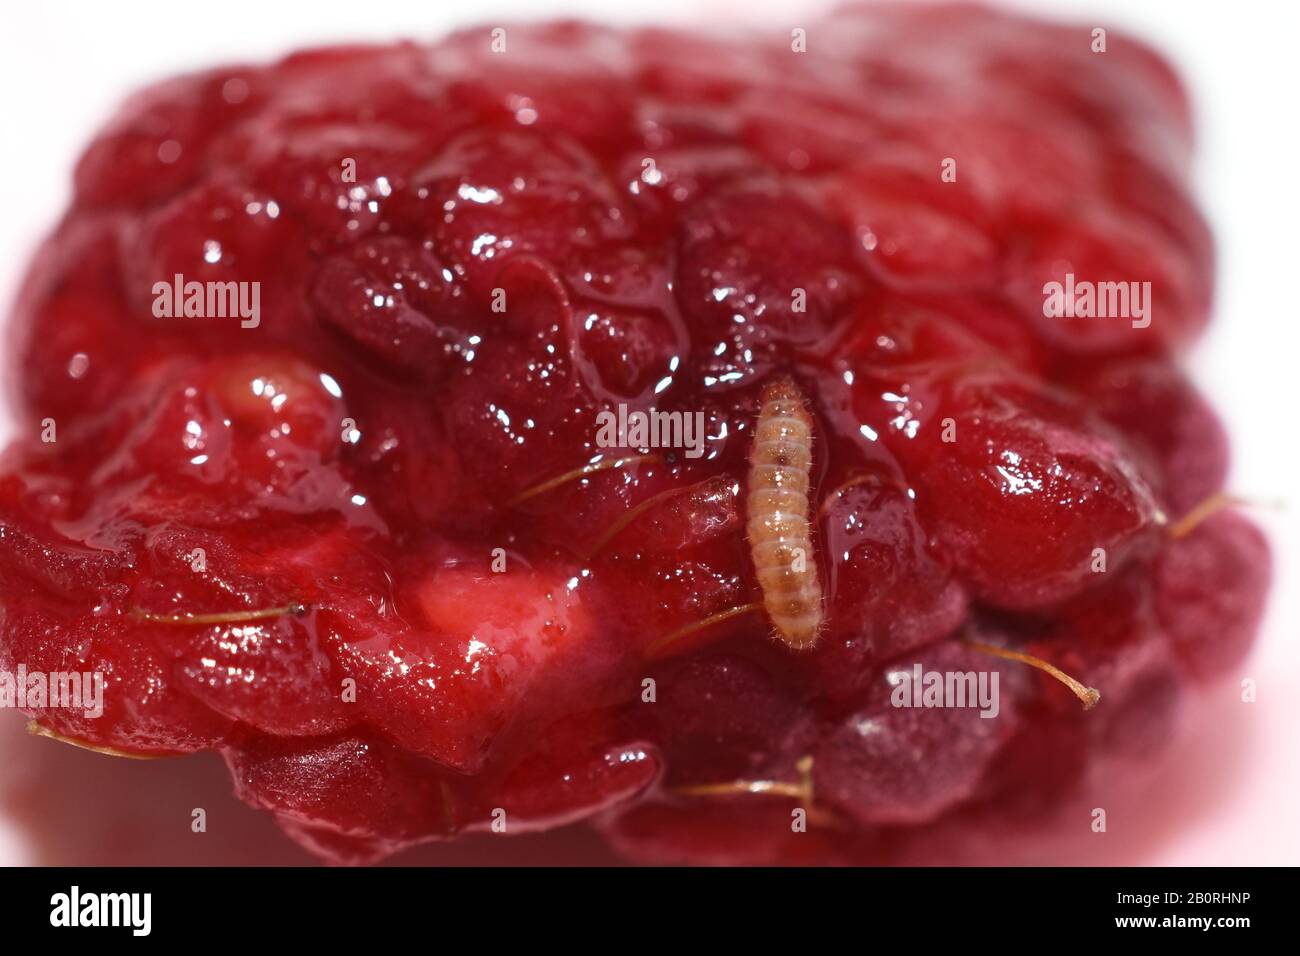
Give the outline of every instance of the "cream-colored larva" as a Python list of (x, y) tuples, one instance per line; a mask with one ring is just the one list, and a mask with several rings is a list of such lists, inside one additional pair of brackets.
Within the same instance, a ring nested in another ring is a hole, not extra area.
[(747, 536), (766, 611), (781, 639), (795, 649), (809, 648), (815, 643), (822, 621), (822, 595), (811, 537), (809, 494), (813, 423), (799, 388), (787, 377), (768, 382), (761, 393), (761, 406), (749, 459), (747, 509)]

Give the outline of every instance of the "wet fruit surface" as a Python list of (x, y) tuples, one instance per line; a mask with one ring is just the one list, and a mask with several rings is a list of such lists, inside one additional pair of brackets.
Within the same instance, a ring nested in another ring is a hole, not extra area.
[[(340, 47), (172, 80), (133, 98), (79, 161), (73, 204), (35, 261), (11, 323), (19, 438), (0, 463), (0, 670), (103, 675), (102, 715), (29, 698), (21, 709), (54, 736), (135, 756), (221, 751), (240, 795), (325, 859), (362, 862), (461, 833), (523, 833), (588, 820), (629, 860), (809, 864), (889, 859), (910, 833), (989, 809), (1028, 819), (1084, 786), (1094, 761), (1146, 761), (1171, 735), (1189, 686), (1227, 674), (1248, 653), (1268, 582), (1264, 537), (1235, 511), (1182, 521), (1221, 491), (1228, 463), (1223, 428), (1176, 364), (1207, 320), (1214, 250), (1182, 179), (1192, 139), (1182, 88), (1155, 54), (1121, 37), (1096, 55), (1088, 33), (968, 7), (854, 7), (808, 29), (806, 50), (781, 35), (721, 38), (561, 24), (464, 31), (432, 46)], [(777, 642), (747, 534), (750, 455), (765, 387), (779, 378), (806, 409), (811, 445), (801, 436), (800, 577), (822, 597), (815, 641)], [(1048, 315), (1045, 285), (1149, 284), (1142, 315)], [(996, 681), (996, 707), (899, 699), (916, 672)], [(1087, 713), (1057, 679), (976, 650), (970, 639), (1051, 662), (1103, 696)], [(662, 414), (666, 433), (626, 427)]]

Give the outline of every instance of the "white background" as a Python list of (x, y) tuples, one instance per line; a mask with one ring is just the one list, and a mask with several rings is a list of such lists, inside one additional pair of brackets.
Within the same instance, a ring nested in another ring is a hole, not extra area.
[[(1148, 863), (1300, 863), (1300, 742), (1300, 666), (1296, 649), (1300, 618), (1294, 589), (1300, 527), (1300, 503), (1292, 495), (1296, 472), (1297, 305), (1288, 283), (1300, 280), (1300, 177), (1295, 96), (1300, 90), (1300, 18), (1295, 4), (1271, 2), (1213, 3), (1182, 0), (1072, 0), (1017, 4), (1090, 26), (1123, 27), (1149, 39), (1172, 59), (1191, 89), (1202, 132), (1196, 183), (1220, 244), (1216, 322), (1192, 358), (1194, 371), (1227, 422), (1236, 448), (1232, 489), (1253, 499), (1294, 499), (1282, 511), (1257, 514), (1272, 534), (1276, 553), (1274, 597), (1260, 647), (1244, 672), (1260, 680), (1255, 758), (1245, 764), (1247, 777), (1215, 805), (1202, 810), (1192, 835), (1154, 849)], [(806, 23), (829, 4), (656, 0), (444, 3), (436, 2), (287, 2), (224, 0), (220, 3), (120, 2), (6, 3), (0, 35), (0, 298), (6, 312), (35, 241), (52, 225), (68, 200), (70, 167), (91, 134), (129, 90), (155, 78), (224, 61), (265, 59), (307, 43), (405, 37), (429, 40), (453, 26), (575, 14), (601, 19), (691, 23), (722, 30), (768, 23), (785, 29)], [(21, 843), (0, 818), (0, 862), (21, 860)], [(10, 426), (0, 420), (0, 439)]]

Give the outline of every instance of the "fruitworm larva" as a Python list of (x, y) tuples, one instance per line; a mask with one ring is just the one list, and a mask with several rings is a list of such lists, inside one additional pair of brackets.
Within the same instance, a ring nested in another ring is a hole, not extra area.
[(808, 496), (811, 468), (812, 420), (799, 389), (790, 378), (783, 377), (768, 383), (761, 393), (761, 405), (749, 459), (747, 510), (747, 536), (765, 608), (781, 639), (795, 649), (808, 649), (815, 643), (822, 621), (822, 593), (812, 546)]

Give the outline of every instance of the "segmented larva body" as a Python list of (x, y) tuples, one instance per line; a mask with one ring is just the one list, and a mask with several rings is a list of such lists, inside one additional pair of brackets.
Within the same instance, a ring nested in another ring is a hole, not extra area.
[(792, 380), (783, 377), (765, 385), (761, 397), (761, 407), (750, 452), (747, 503), (747, 534), (758, 581), (762, 590), (764, 606), (781, 639), (794, 648), (810, 648), (816, 640), (822, 621), (822, 595), (811, 539), (809, 494), (813, 422), (800, 392)]

